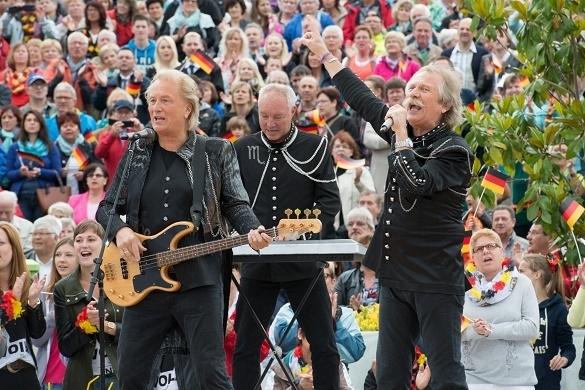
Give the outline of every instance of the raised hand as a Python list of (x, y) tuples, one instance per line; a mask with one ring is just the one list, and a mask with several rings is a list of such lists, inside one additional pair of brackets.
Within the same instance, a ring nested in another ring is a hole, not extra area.
[(28, 297), (28, 299), (29, 305), (34, 306), (39, 299), (40, 295), (41, 292), (45, 285), (46, 281), (46, 275), (42, 278), (40, 278), (38, 274), (33, 279), (31, 284), (29, 288)]

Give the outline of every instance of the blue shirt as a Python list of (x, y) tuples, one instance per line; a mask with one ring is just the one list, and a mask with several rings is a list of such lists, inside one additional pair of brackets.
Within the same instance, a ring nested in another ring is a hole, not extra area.
[(126, 48), (130, 49), (134, 54), (136, 65), (139, 68), (143, 71), (150, 67), (154, 65), (155, 59), (156, 45), (154, 40), (149, 40), (146, 48), (141, 49), (137, 47), (136, 43), (134, 39), (131, 39), (126, 46)]

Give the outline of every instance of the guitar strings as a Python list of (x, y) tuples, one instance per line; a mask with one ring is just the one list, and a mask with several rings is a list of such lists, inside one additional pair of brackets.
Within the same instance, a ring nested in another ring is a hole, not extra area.
[[(139, 258), (138, 264), (141, 270), (147, 270), (157, 268), (159, 267), (158, 261), (161, 253), (150, 255)], [(167, 256), (176, 255), (174, 256), (192, 255), (184, 248), (179, 248), (172, 251), (166, 255), (161, 255), (163, 256)], [(201, 245), (207, 245), (211, 247), (216, 247), (212, 249), (220, 249), (223, 245), (215, 241), (207, 243), (202, 243), (194, 245), (194, 247)], [(264, 232), (273, 237), (276, 236), (277, 232), (276, 227), (272, 227)], [(234, 241), (248, 237), (245, 235), (239, 235), (239, 236), (228, 238)], [(174, 252), (183, 250), (182, 254), (175, 254)], [(189, 249), (195, 251), (195, 248)], [(244, 243), (240, 244), (244, 246)]]

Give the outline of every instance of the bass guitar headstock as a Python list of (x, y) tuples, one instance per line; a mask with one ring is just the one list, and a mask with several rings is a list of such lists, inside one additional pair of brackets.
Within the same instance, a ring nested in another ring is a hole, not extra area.
[[(291, 218), (293, 211), (290, 209), (286, 209), (284, 214), (288, 217), (280, 220), (277, 227), (278, 233), (278, 237), (282, 240), (297, 240), (302, 234), (309, 233), (319, 233), (322, 228), (322, 223), (318, 218), (321, 213), (320, 210), (316, 209), (312, 210), (306, 209), (302, 212), (299, 208), (294, 211), (296, 218)], [(304, 218), (300, 218), (301, 214), (304, 214)]]

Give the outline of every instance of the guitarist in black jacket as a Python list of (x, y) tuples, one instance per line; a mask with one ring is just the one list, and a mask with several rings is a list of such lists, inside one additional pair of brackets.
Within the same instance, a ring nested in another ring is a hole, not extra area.
[[(147, 92), (147, 99), (155, 135), (139, 140), (128, 174), (121, 177), (128, 154), (123, 157), (111, 186), (95, 217), (103, 226), (107, 225), (109, 215), (113, 214), (113, 227), (107, 238), (114, 240), (124, 260), (128, 263), (139, 261), (145, 250), (150, 258), (141, 258), (140, 276), (132, 279), (135, 287), (148, 274), (158, 274), (152, 255), (168, 251), (165, 244), (173, 234), (166, 234), (141, 243), (135, 233), (151, 236), (176, 222), (196, 219), (187, 206), (198, 202), (192, 195), (203, 181), (200, 231), (186, 235), (179, 242), (179, 248), (213, 240), (226, 236), (225, 217), (238, 232), (247, 233), (250, 246), (256, 250), (264, 248), (272, 239), (258, 228), (259, 224), (251, 209), (239, 176), (239, 171), (233, 148), (228, 141), (217, 139), (202, 140), (193, 134), (198, 122), (199, 103), (196, 84), (190, 77), (176, 70), (164, 70), (157, 73)], [(121, 389), (143, 390), (147, 385), (155, 355), (168, 331), (177, 325), (185, 335), (196, 377), (202, 389), (228, 390), (232, 387), (225, 370), (222, 317), (223, 300), (220, 253), (215, 253), (178, 263), (171, 268), (170, 276), (182, 283), (178, 292), (153, 291), (141, 301), (125, 311), (118, 349), (119, 367)], [(114, 204), (115, 192), (122, 185), (120, 201)], [(200, 176), (194, 177), (199, 165), (203, 166)], [(196, 153), (202, 142), (204, 146), (200, 152)], [(120, 219), (121, 214), (126, 216), (125, 222)]]

